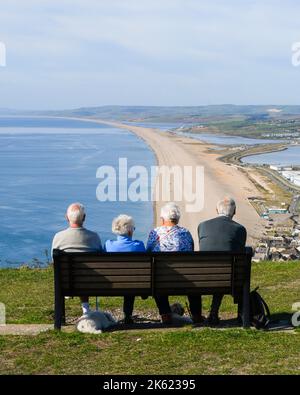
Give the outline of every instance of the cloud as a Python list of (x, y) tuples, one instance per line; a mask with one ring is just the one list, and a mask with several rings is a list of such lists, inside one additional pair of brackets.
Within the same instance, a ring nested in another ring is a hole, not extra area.
[[(7, 46), (7, 68), (0, 70), (0, 85), (4, 93), (0, 99), (0, 106), (25, 107), (55, 107), (55, 103), (63, 107), (71, 107), (75, 105), (105, 104), (105, 96), (110, 103), (161, 104), (204, 104), (208, 101), (223, 102), (243, 102), (280, 101), (283, 96), (286, 102), (295, 102), (296, 94), (287, 89), (300, 80), (300, 70), (291, 66), (291, 43), (299, 40), (298, 19), (300, 4), (293, 0), (288, 0), (284, 3), (274, 0), (261, 2), (257, 0), (236, 1), (158, 0), (64, 0), (29, 0), (22, 2), (15, 0), (2, 0), (0, 19), (1, 32), (0, 38)], [(272, 79), (285, 81), (280, 92), (276, 90), (276, 85)], [(31, 98), (19, 96), (29, 89), (35, 93)], [(60, 91), (60, 101), (55, 100), (55, 89)], [(89, 88), (89, 98), (82, 80)], [(98, 91), (106, 92), (100, 98)], [(80, 102), (80, 89), (84, 93)], [(74, 91), (79, 96), (74, 99)]]

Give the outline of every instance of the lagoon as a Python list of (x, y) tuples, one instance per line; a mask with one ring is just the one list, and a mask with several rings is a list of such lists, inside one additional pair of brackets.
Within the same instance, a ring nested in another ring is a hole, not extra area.
[(279, 165), (285, 166), (294, 165), (300, 165), (300, 146), (298, 145), (296, 146), (290, 146), (285, 150), (277, 152), (265, 153), (266, 154), (253, 155), (242, 158), (242, 163), (256, 164)]

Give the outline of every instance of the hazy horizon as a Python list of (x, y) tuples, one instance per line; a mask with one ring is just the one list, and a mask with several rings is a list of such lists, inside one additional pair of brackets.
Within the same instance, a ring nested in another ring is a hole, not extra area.
[(288, 0), (283, 4), (278, 0), (247, 0), (243, 2), (230, 0), (225, 4), (220, 0), (167, 0), (163, 2), (156, 0), (116, 0), (112, 2), (108, 0), (77, 0), (60, 2), (56, 0), (29, 0), (23, 3), (16, 0), (1, 0), (0, 40), (6, 47), (6, 67), (0, 67), (0, 108), (23, 110), (54, 110), (75, 109), (83, 107), (122, 106), (191, 107), (232, 103), (236, 105), (296, 105), (299, 101), (297, 87), (300, 82), (300, 68), (292, 64), (292, 45), (300, 41), (298, 16), (300, 11), (300, 3), (295, 0)]
[(5, 110), (19, 112), (17, 111), (32, 112), (41, 112), (70, 111), (85, 109), (110, 108), (116, 107), (117, 108), (194, 108), (217, 107), (270, 107), (270, 109), (278, 107), (300, 107), (300, 103), (298, 104), (289, 104), (281, 103), (277, 104), (271, 103), (262, 104), (258, 103), (243, 104), (235, 103), (212, 103), (214, 104), (188, 105), (146, 105), (138, 104), (134, 105), (122, 104), (104, 104), (100, 105), (88, 106), (84, 105), (76, 107), (71, 107), (47, 109), (37, 108), (20, 108), (4, 107), (0, 107), (1, 112)]

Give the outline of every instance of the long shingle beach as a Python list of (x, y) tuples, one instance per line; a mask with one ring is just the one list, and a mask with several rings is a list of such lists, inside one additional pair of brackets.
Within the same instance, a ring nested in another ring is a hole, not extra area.
[[(122, 129), (126, 129), (135, 133), (138, 137), (142, 138), (155, 154), (158, 166), (193, 166), (193, 168), (200, 166), (204, 166), (204, 208), (199, 212), (186, 212), (185, 207), (187, 202), (183, 201), (178, 203), (181, 208), (182, 214), (180, 224), (188, 228), (191, 232), (195, 241), (195, 248), (198, 249), (197, 232), (197, 227), (200, 222), (216, 216), (216, 202), (225, 195), (229, 195), (235, 198), (237, 205), (237, 213), (235, 219), (246, 227), (248, 232), (248, 237), (247, 244), (250, 245), (262, 235), (263, 227), (263, 221), (249, 202), (248, 197), (260, 194), (257, 189), (245, 175), (234, 166), (225, 164), (217, 159), (219, 154), (208, 150), (210, 145), (195, 140), (190, 138), (179, 136), (172, 133), (159, 131), (158, 129), (129, 125), (116, 122), (97, 119), (78, 118), (72, 117), (72, 119), (77, 119), (106, 124)], [(160, 209), (164, 202), (160, 200), (154, 202), (156, 224), (159, 224), (159, 217)], [(170, 187), (173, 193), (174, 183)]]

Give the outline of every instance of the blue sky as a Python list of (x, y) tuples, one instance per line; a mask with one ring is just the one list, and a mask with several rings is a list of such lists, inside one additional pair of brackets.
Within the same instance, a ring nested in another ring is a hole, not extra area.
[(0, 67), (0, 107), (32, 109), (59, 109), (110, 104), (129, 105), (196, 105), (229, 103), (238, 104), (300, 104), (298, 89), (300, 85), (300, 67), (292, 67), (292, 43), (300, 41), (300, 2), (296, 0), (279, 1), (239, 0), (85, 0), (0, 0), (0, 41), (6, 45), (7, 67)]

